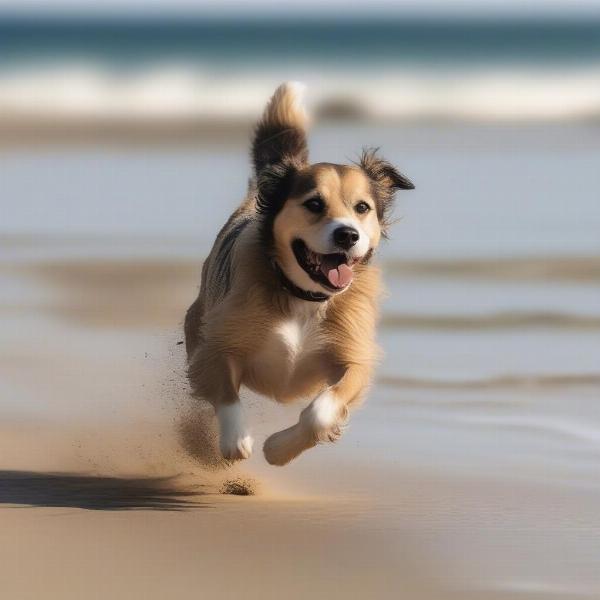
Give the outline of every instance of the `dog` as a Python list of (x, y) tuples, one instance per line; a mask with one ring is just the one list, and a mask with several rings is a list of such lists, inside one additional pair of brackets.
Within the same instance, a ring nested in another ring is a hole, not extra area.
[(298, 83), (285, 83), (275, 91), (254, 131), (251, 154), (254, 170), (245, 199), (222, 228), (202, 269), (200, 293), (187, 312), (184, 325), (189, 379), (193, 396), (209, 400), (216, 412), (222, 456), (229, 461), (248, 458), (252, 454), (253, 440), (243, 418), (239, 395), (241, 385), (284, 404), (299, 399), (312, 399), (293, 426), (269, 436), (262, 448), (266, 459), (271, 465), (284, 465), (318, 443), (338, 440), (347, 421), (350, 409), (365, 396), (379, 351), (374, 340), (380, 290), (380, 273), (371, 261), (381, 239), (386, 235), (395, 191), (415, 188), (409, 180), (373, 150), (364, 150), (356, 164), (309, 163), (306, 132), (307, 118), (301, 100), (303, 91)]

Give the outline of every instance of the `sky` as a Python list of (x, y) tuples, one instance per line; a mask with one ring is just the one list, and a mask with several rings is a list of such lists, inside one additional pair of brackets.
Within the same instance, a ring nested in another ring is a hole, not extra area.
[(131, 0), (30, 0), (0, 0), (0, 10), (4, 12), (90, 14), (114, 13), (118, 14), (131, 13), (145, 15), (160, 14), (197, 14), (223, 16), (245, 15), (253, 14), (261, 17), (270, 15), (299, 14), (315, 16), (327, 14), (336, 16), (369, 15), (380, 16), (410, 14), (429, 16), (462, 16), (466, 15), (481, 16), (511, 15), (524, 16), (600, 15), (600, 0), (494, 0), (373, 0), (367, 3), (344, 0)]

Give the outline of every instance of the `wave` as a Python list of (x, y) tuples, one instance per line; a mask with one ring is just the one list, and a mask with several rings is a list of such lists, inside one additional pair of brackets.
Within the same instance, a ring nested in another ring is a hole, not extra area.
[(418, 277), (445, 277), (453, 279), (460, 278), (511, 281), (543, 282), (556, 281), (583, 283), (600, 283), (600, 256), (549, 256), (545, 257), (476, 258), (472, 259), (394, 260), (386, 261), (386, 273), (394, 275)]
[(389, 328), (452, 330), (473, 330), (527, 328), (577, 329), (594, 330), (600, 329), (600, 316), (586, 315), (579, 315), (555, 312), (523, 312), (513, 311), (479, 315), (442, 315), (394, 314), (384, 314), (381, 322), (383, 327)]
[[(600, 118), (600, 64), (579, 69), (520, 71), (514, 68), (491, 67), (483, 71), (463, 70), (459, 67), (441, 72), (425, 68), (390, 67), (378, 72), (364, 65), (355, 71), (329, 70), (312, 65), (297, 74), (309, 84), (315, 112), (323, 117), (371, 121), (419, 121), (438, 120), (471, 121), (565, 121)], [(99, 65), (85, 63), (45, 67), (20, 68), (0, 71), (0, 112), (4, 120), (27, 122), (48, 119), (64, 125), (74, 122), (101, 120), (118, 122), (199, 121), (252, 122), (260, 113), (266, 100), (278, 83), (290, 77), (290, 72), (259, 68), (216, 72), (195, 64), (172, 63), (159, 67), (138, 67), (135, 71), (118, 72)]]
[(457, 380), (453, 379), (435, 379), (395, 376), (382, 376), (377, 379), (378, 383), (382, 385), (401, 388), (424, 389), (438, 389), (477, 390), (535, 388), (543, 389), (581, 386), (590, 387), (600, 387), (600, 374), (590, 373), (591, 374), (519, 375), (505, 375), (486, 378)]

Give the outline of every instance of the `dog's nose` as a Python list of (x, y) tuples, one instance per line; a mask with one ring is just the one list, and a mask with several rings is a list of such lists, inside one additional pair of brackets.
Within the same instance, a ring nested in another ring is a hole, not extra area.
[(334, 230), (333, 234), (333, 238), (336, 245), (341, 248), (347, 250), (356, 244), (359, 239), (359, 232), (355, 228), (348, 226), (343, 226)]

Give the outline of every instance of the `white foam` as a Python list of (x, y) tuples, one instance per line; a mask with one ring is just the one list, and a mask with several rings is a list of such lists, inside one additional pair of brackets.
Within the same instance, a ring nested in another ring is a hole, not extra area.
[[(459, 119), (464, 120), (567, 120), (600, 114), (600, 65), (578, 70), (541, 70), (489, 69), (483, 72), (459, 70), (440, 73), (429, 70), (382, 72), (313, 72), (307, 79), (315, 107), (350, 106), (367, 118), (387, 120)], [(254, 120), (262, 111), (267, 100), (286, 75), (273, 71), (257, 76), (242, 72), (214, 75), (195, 65), (174, 64), (140, 71), (125, 78), (95, 65), (72, 64), (59, 67), (0, 73), (0, 113), (30, 117), (50, 116), (64, 118), (182, 119), (186, 118)]]

